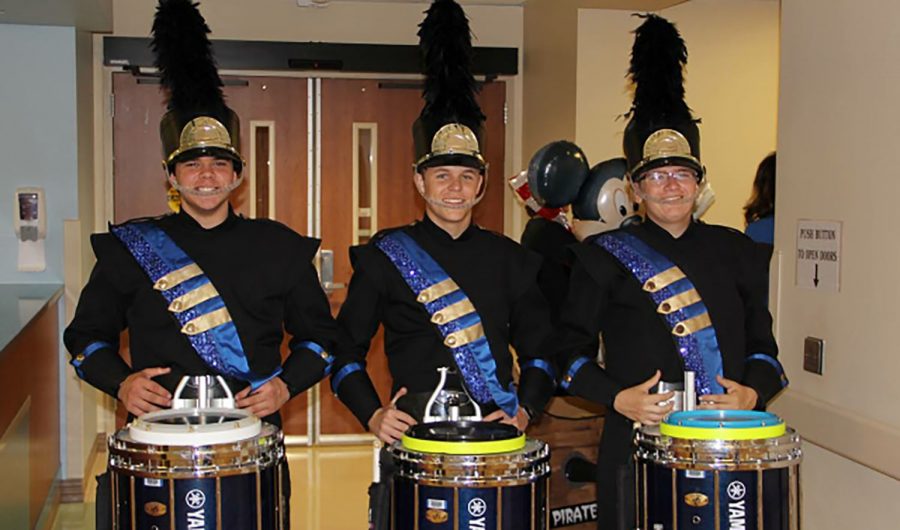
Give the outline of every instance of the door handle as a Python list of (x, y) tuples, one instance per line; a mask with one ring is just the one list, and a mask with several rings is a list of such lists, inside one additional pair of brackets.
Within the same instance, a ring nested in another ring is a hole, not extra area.
[(319, 265), (321, 285), (326, 294), (329, 294), (335, 290), (345, 288), (345, 284), (341, 283), (334, 283), (334, 255), (332, 250), (328, 249), (322, 249), (320, 253), (320, 260)]

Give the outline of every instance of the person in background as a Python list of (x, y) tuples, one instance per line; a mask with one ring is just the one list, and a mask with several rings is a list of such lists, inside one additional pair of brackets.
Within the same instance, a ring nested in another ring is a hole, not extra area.
[(746, 224), (745, 233), (756, 242), (769, 246), (769, 252), (771, 256), (771, 248), (774, 242), (775, 190), (776, 164), (776, 153), (772, 152), (761, 161), (758, 167), (754, 181), (752, 194), (744, 208), (744, 216)]

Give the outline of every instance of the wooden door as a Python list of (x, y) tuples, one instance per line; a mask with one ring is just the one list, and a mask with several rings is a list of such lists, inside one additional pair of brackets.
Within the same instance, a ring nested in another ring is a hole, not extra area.
[[(425, 205), (413, 185), (413, 164), (412, 125), (422, 108), (421, 89), (417, 84), (372, 80), (324, 79), (321, 84), (321, 134), (322, 248), (334, 251), (334, 285), (339, 286), (328, 295), (335, 310), (346, 297), (346, 290), (352, 271), (347, 250), (351, 245), (365, 242), (370, 235), (383, 228), (404, 225), (422, 217)], [(482, 149), (490, 165), (487, 194), (475, 210), (475, 223), (498, 232), (503, 231), (505, 133), (504, 114), (505, 84), (501, 82), (485, 84), (478, 99), (487, 118)], [(332, 436), (360, 434), (364, 431), (358, 422), (330, 391), (323, 390), (320, 394), (320, 432), (325, 441)], [(383, 403), (389, 401), (390, 379), (383, 347), (383, 330), (379, 329), (368, 354), (368, 370)]]
[[(238, 78), (226, 77), (224, 90), (227, 103), (241, 118), (240, 151), (248, 163), (243, 172), (245, 180), (232, 196), (232, 205), (236, 212), (249, 217), (269, 217), (282, 222), (301, 234), (307, 233), (307, 145), (307, 78), (252, 77)], [(156, 216), (169, 212), (166, 199), (168, 185), (162, 165), (162, 149), (159, 137), (159, 123), (165, 109), (158, 82), (152, 78), (138, 78), (126, 73), (113, 74), (113, 91), (115, 102), (113, 122), (113, 137), (114, 219), (118, 223), (135, 217)], [(283, 409), (285, 433), (289, 435), (308, 435), (308, 392), (290, 401)], [(123, 340), (123, 355), (128, 360), (127, 340)], [(282, 356), (287, 354), (286, 341), (282, 346)]]

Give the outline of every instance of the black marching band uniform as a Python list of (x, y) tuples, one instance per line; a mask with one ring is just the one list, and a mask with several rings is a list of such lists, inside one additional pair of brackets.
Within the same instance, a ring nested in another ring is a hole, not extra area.
[[(304, 237), (276, 221), (244, 219), (229, 210), (225, 222), (206, 230), (185, 211), (151, 219), (140, 219), (109, 227), (111, 232), (91, 236), (97, 262), (83, 290), (72, 321), (63, 338), (78, 376), (114, 398), (126, 377), (148, 367), (169, 367), (171, 371), (155, 379), (171, 393), (184, 375), (221, 375), (235, 394), (250, 384), (256, 389), (275, 376), (283, 379), (292, 397), (314, 385), (327, 374), (339, 333), (312, 262), (320, 241)], [(154, 48), (170, 106), (160, 125), (165, 168), (172, 173), (176, 163), (205, 155), (230, 159), (239, 174), (244, 164), (239, 152), (239, 123), (237, 115), (225, 105), (207, 34), (210, 30), (191, 0), (161, 0), (154, 22)], [(100, 505), (108, 500), (108, 482), (98, 479), (98, 529), (111, 512)], [(128, 329), (131, 367), (119, 355), (119, 335)], [(289, 357), (282, 363), (280, 349), (285, 331), (291, 336)], [(281, 426), (280, 415), (276, 412), (263, 420)], [(286, 497), (290, 490), (285, 468)]]
[[(377, 245), (384, 237), (397, 232), (407, 235), (438, 263), (467, 296), (476, 310), (496, 366), (496, 376), (501, 387), (508, 388), (512, 382), (513, 360), (508, 347), (513, 346), (518, 354), (520, 366), (532, 367), (537, 360), (542, 367), (550, 367), (539, 348), (549, 331), (548, 313), (536, 282), (540, 259), (506, 237), (472, 225), (455, 240), (426, 216), (422, 220), (410, 226), (380, 232), (368, 244), (350, 249), (354, 273), (338, 320), (347, 337), (348, 347), (338, 350), (332, 380), (333, 389), (364, 426), (375, 411), (382, 405), (364, 368), (370, 342), (380, 323), (385, 327), (385, 348), (393, 381), (392, 394), (402, 387), (409, 389), (408, 398), (401, 398), (397, 406), (421, 422), (426, 400), (437, 385), (439, 376), (437, 368), (455, 366), (452, 347), (392, 262)], [(524, 369), (518, 387), (518, 402), (533, 414), (542, 409), (554, 385), (544, 368)], [(486, 414), (498, 408), (487, 402), (482, 412)]]
[[(385, 327), (385, 350), (393, 380), (392, 393), (405, 386), (409, 393), (397, 402), (397, 407), (421, 423), (427, 399), (439, 382), (438, 367), (450, 367), (458, 372), (455, 378), (486, 415), (499, 408), (512, 418), (520, 407), (533, 416), (543, 409), (555, 386), (553, 366), (539, 348), (550, 331), (549, 314), (536, 282), (541, 259), (509, 239), (471, 224), (456, 240), (425, 215), (422, 220), (405, 227), (382, 230), (367, 244), (349, 250), (354, 271), (338, 320), (346, 335), (347, 347), (338, 349), (332, 373), (332, 389), (364, 426), (382, 404), (365, 369), (369, 344), (380, 323)], [(475, 99), (475, 81), (470, 71), (471, 35), (463, 8), (451, 0), (435, 0), (418, 32), (426, 70), (423, 111), (413, 127), (417, 174), (436, 166), (468, 166), (484, 174), (487, 168), (478, 144), (484, 117)], [(387, 519), (380, 516), (387, 508), (377, 485), (371, 490), (375, 528)], [(509, 347), (515, 347), (521, 372), (517, 388), (513, 385), (514, 359)], [(382, 458), (383, 474), (391, 474)], [(390, 477), (382, 475), (382, 486)]]
[[(697, 372), (697, 395), (724, 393), (714, 378), (717, 373), (754, 389), (758, 395), (756, 407), (762, 409), (787, 383), (777, 355), (770, 314), (767, 309), (765, 263), (749, 239), (734, 229), (692, 221), (686, 232), (677, 239), (648, 219), (642, 224), (600, 234), (573, 247), (575, 258), (569, 292), (553, 345), (560, 366), (561, 386), (574, 394), (608, 406), (609, 411), (600, 444), (598, 468), (599, 528), (605, 530), (634, 528), (633, 422), (612, 408), (617, 393), (650, 379), (658, 368), (664, 381), (681, 382), (685, 369)], [(630, 74), (637, 85), (631, 119), (625, 131), (624, 146), (632, 178), (647, 169), (669, 165), (688, 166), (703, 174), (699, 159), (699, 131), (683, 100), (682, 69), (687, 53), (675, 27), (663, 19), (650, 14), (636, 33)], [(594, 355), (588, 346), (601, 331), (605, 347), (605, 367), (589, 361)], [(668, 74), (678, 82), (666, 84), (652, 78), (670, 60)], [(659, 43), (669, 58), (661, 57)]]
[[(215, 287), (233, 321), (252, 373), (265, 377), (278, 372), (287, 385), (292, 397), (313, 385), (323, 377), (330, 357), (322, 353), (332, 351), (338, 333), (312, 261), (318, 247), (318, 240), (301, 236), (276, 221), (244, 219), (231, 212), (225, 222), (207, 231), (183, 211), (160, 218), (130, 221), (125, 224), (146, 223), (159, 228), (193, 259)], [(132, 373), (151, 367), (171, 367), (171, 372), (157, 377), (156, 381), (172, 393), (184, 375), (221, 375), (235, 393), (250, 383), (210, 367), (199, 354), (169, 307), (169, 303), (151, 281), (125, 245), (112, 233), (92, 235), (92, 243), (97, 262), (79, 300), (75, 315), (65, 334), (65, 343), (80, 376), (93, 386), (114, 397), (121, 382)], [(119, 333), (128, 328), (131, 367), (119, 356)], [(284, 329), (291, 335), (290, 354), (282, 366), (280, 350)], [(263, 420), (281, 426), (280, 416), (273, 414)]]

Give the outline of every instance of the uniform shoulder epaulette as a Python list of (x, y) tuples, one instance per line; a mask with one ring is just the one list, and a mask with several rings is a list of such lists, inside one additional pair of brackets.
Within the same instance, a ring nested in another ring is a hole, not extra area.
[(172, 212), (156, 216), (152, 216), (140, 217), (127, 220), (121, 223), (108, 223), (108, 228), (133, 224), (151, 222), (158, 221), (174, 215)]
[(370, 238), (369, 243), (377, 241), (389, 234), (402, 229), (413, 226), (417, 222), (413, 222), (408, 225), (396, 227), (386, 228), (378, 231)]
[(731, 236), (736, 236), (742, 239), (749, 239), (749, 237), (741, 231), (737, 229), (730, 226), (708, 224), (704, 224), (704, 226), (713, 230), (718, 231), (724, 234)]

